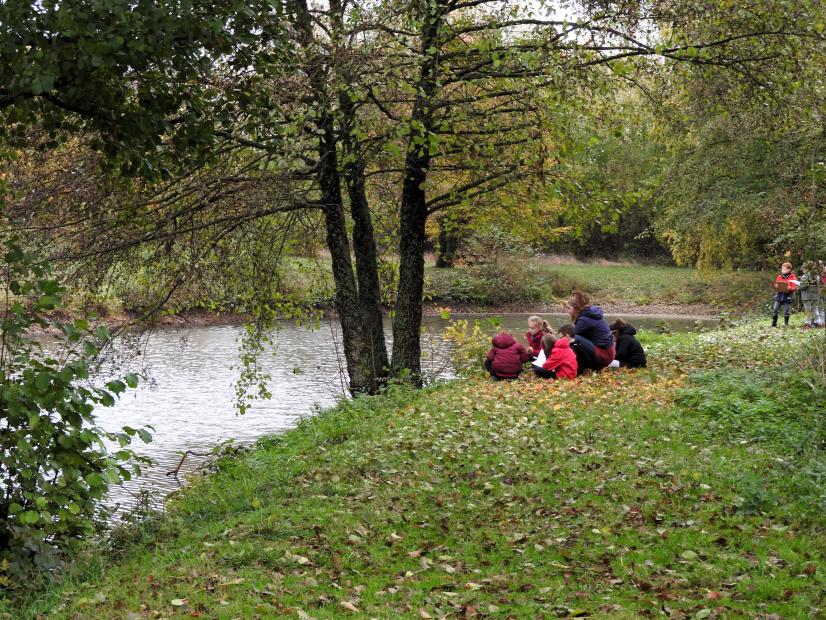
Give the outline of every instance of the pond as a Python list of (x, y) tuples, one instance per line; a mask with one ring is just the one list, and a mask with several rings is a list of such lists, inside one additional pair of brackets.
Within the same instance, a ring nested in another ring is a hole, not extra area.
[[(233, 409), (234, 393), (233, 385), (238, 375), (238, 346), (242, 328), (238, 325), (173, 328), (159, 328), (149, 335), (143, 345), (139, 363), (146, 368), (148, 379), (137, 388), (124, 394), (114, 408), (98, 410), (99, 424), (110, 431), (125, 426), (154, 426), (152, 443), (135, 445), (139, 452), (154, 459), (155, 464), (145, 468), (141, 477), (112, 490), (109, 502), (126, 507), (134, 505), (140, 489), (145, 488), (161, 497), (178, 488), (186, 476), (196, 470), (204, 461), (204, 457), (188, 457), (177, 478), (165, 474), (175, 468), (183, 451), (207, 452), (214, 446), (228, 439), (247, 445), (262, 436), (282, 432), (295, 426), (302, 417), (313, 415), (318, 409), (332, 405), (344, 394), (345, 378), (343, 363), (336, 355), (341, 340), (337, 325), (323, 320), (316, 330), (283, 321), (274, 335), (274, 348), (261, 356), (260, 365), (270, 376), (271, 400), (256, 401), (246, 415), (238, 416)], [(440, 334), (449, 322), (438, 317), (425, 317), (422, 349), (428, 353), (425, 369), (432, 375), (450, 379), (449, 347)], [(520, 334), (524, 331), (527, 314), (497, 315), (504, 327)], [(627, 317), (637, 328), (652, 329), (660, 325), (664, 317)], [(693, 318), (668, 319), (670, 329), (694, 330), (699, 326)], [(567, 315), (545, 315), (554, 328), (567, 321)], [(451, 318), (488, 319), (480, 315), (455, 315)], [(713, 326), (714, 320), (705, 319), (700, 325)]]

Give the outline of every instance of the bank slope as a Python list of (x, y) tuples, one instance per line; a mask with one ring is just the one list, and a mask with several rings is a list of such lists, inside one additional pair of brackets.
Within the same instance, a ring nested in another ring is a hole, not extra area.
[[(255, 618), (527, 618), (590, 615), (596, 617), (813, 617), (824, 612), (824, 524), (822, 399), (778, 363), (788, 345), (755, 346), (753, 325), (733, 331), (650, 339), (655, 369), (606, 373), (569, 382), (463, 380), (417, 392), (398, 387), (379, 397), (357, 399), (304, 422), (294, 431), (267, 441), (241, 459), (223, 462), (216, 474), (195, 483), (173, 501), (168, 518), (147, 523), (133, 544), (81, 559), (66, 582), (32, 600), (24, 615), (48, 611), (56, 618)], [(690, 367), (708, 367), (706, 372), (684, 374)]]

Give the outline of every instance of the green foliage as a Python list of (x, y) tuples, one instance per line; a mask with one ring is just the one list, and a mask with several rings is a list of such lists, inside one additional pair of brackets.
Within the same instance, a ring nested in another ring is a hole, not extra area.
[(0, 135), (25, 144), (30, 125), (41, 124), (55, 141), (65, 136), (64, 130), (91, 132), (110, 158), (105, 163), (150, 177), (158, 176), (159, 152), (172, 149), (176, 157), (163, 160), (169, 168), (199, 160), (205, 146), (213, 143), (215, 130), (226, 117), (225, 97), (210, 78), (219, 68), (228, 74), (254, 63), (261, 67), (276, 54), (277, 44), (264, 53), (263, 45), (279, 38), (281, 2), (220, 2), (201, 6), (195, 3), (160, 3), (107, 0), (92, 2), (73, 1), (54, 3), (3, 2), (0, 7), (0, 74), (6, 77), (0, 85)]
[[(93, 327), (84, 319), (65, 324), (44, 318), (59, 309), (63, 290), (55, 280), (49, 279), (46, 267), (22, 251), (16, 239), (5, 241), (3, 284), (5, 291), (0, 348), (0, 437), (0, 560), (9, 579), (5, 587), (20, 586), (30, 569), (52, 569), (60, 556), (73, 542), (93, 531), (101, 500), (109, 486), (131, 478), (130, 461), (137, 469), (133, 452), (127, 447), (136, 435), (146, 442), (151, 438), (145, 430), (126, 427), (120, 432), (106, 432), (96, 426), (94, 408), (112, 406), (119, 395), (139, 382), (134, 373), (108, 381), (103, 388), (95, 386), (90, 377), (95, 359), (111, 336), (104, 326)], [(47, 330), (46, 342), (32, 339), (35, 330)], [(104, 445), (106, 439), (118, 447), (111, 454)]]
[(722, 308), (741, 314), (762, 310), (774, 298), (770, 284), (775, 276), (769, 272), (757, 272), (737, 269), (733, 271), (723, 271), (699, 272), (682, 287), (672, 291), (673, 297), (677, 301), (683, 303), (701, 302), (717, 308)]
[(498, 330), (501, 324), (496, 318), (483, 320), (474, 320), (472, 325), (465, 319), (452, 321), (444, 331), (442, 335), (452, 348), (451, 358), (454, 368), (458, 375), (466, 377), (471, 376), (484, 376), (485, 372), (482, 367), (482, 362), (491, 346), (491, 338)]
[(778, 447), (783, 457), (776, 460), (774, 466), (761, 468), (755, 473), (745, 474), (741, 481), (743, 492), (742, 508), (749, 513), (761, 512), (772, 504), (772, 494), (766, 491), (767, 487), (782, 487), (798, 501), (810, 503), (826, 511), (826, 489), (824, 475), (826, 468), (826, 392), (822, 387), (814, 395), (806, 378), (794, 372), (794, 364), (786, 364), (759, 372), (737, 369), (708, 371), (693, 374), (690, 386), (682, 390), (677, 401), (680, 405), (707, 417), (706, 430), (711, 437), (733, 444), (749, 445), (754, 444)]
[(496, 262), (444, 270), (433, 270), (428, 273), (427, 282), (427, 294), (432, 301), (448, 304), (470, 304), (495, 306), (517, 303), (546, 301), (550, 299), (560, 299), (570, 294), (572, 290), (582, 287), (583, 282), (558, 270), (545, 269), (528, 261), (505, 257)]
[(808, 339), (803, 346), (799, 357), (795, 359), (797, 363), (798, 368), (801, 372), (801, 379), (805, 381), (815, 393), (826, 393), (826, 339), (819, 337), (814, 337)]

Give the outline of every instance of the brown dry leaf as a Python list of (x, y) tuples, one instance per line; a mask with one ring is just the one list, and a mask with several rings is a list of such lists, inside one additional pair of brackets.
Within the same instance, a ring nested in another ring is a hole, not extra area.
[(717, 591), (708, 591), (706, 598), (708, 600), (719, 600), (723, 598), (723, 594), (721, 592)]
[(432, 620), (433, 617), (424, 609), (420, 609), (419, 612), (419, 616), (424, 619), (427, 620)]
[(358, 614), (359, 610), (352, 602), (346, 600), (341, 602), (341, 606), (347, 610)]

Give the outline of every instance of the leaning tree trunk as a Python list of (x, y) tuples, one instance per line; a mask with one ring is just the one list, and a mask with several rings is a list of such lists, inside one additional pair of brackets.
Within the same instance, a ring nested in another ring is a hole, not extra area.
[(421, 368), (421, 343), (422, 297), (424, 285), (424, 252), (426, 236), (425, 227), (428, 214), (424, 187), (430, 163), (429, 146), (433, 126), (432, 105), (437, 86), (436, 82), (439, 60), (439, 33), (443, 17), (443, 9), (438, 3), (432, 5), (423, 23), (421, 52), (424, 58), (416, 90), (417, 94), (410, 119), (410, 135), (405, 163), (400, 212), (400, 238), (399, 252), (400, 266), (398, 290), (393, 327), (392, 375), (399, 377), (409, 374), (414, 384), (420, 385), (422, 381)]

